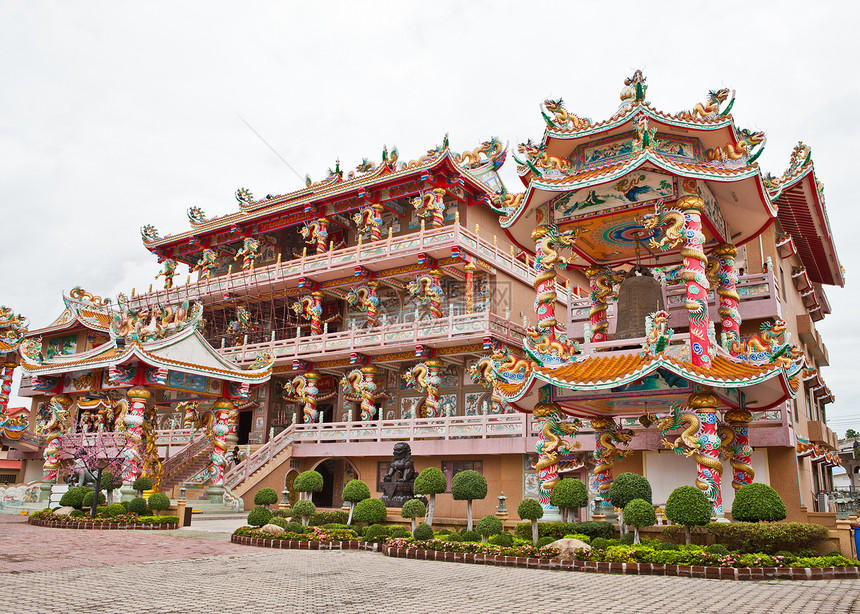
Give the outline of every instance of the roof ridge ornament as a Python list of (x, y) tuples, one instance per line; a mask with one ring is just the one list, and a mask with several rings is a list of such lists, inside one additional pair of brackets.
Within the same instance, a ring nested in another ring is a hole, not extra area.
[(237, 201), (241, 204), (245, 204), (249, 205), (255, 203), (252, 192), (246, 188), (242, 187), (235, 191), (235, 197)]
[(619, 107), (619, 111), (628, 106), (641, 103), (648, 104), (645, 98), (648, 86), (644, 83), (647, 79), (643, 76), (641, 69), (637, 69), (634, 73), (632, 77), (626, 78), (624, 82), (625, 87), (622, 90), (620, 94), (621, 103)]
[[(691, 111), (682, 111), (677, 113), (678, 119), (694, 121), (694, 120), (703, 121), (725, 117), (730, 113), (735, 101), (735, 91), (728, 88), (720, 88), (722, 89), (709, 91), (706, 103), (698, 102)], [(720, 111), (720, 107), (729, 97), (732, 96), (724, 111)]]
[(205, 223), (208, 221), (204, 212), (201, 207), (197, 206), (192, 206), (187, 209), (187, 216), (189, 221), (192, 225)]
[[(541, 106), (541, 114), (547, 124), (550, 128), (574, 130), (579, 130), (587, 128), (593, 124), (592, 119), (580, 117), (566, 110), (563, 100), (564, 99), (560, 98), (556, 100), (550, 99), (545, 99)], [(546, 113), (554, 114), (552, 120)]]

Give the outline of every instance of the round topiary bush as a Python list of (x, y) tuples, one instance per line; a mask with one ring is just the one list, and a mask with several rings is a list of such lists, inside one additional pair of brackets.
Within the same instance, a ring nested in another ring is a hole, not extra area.
[[(729, 555), (729, 550), (725, 545), (721, 544), (713, 544), (706, 547), (705, 551), (710, 554), (723, 555)], [(791, 556), (790, 551), (785, 555)]]
[(628, 503), (635, 499), (642, 499), (649, 503), (652, 503), (652, 492), (651, 485), (645, 477), (634, 473), (623, 473), (615, 477), (607, 493), (608, 499), (612, 506), (618, 508), (625, 508)]
[(280, 527), (285, 530), (289, 523), (287, 519), (280, 517), (274, 516), (269, 520), (269, 524), (273, 524)]
[(100, 510), (101, 516), (108, 518), (112, 518), (125, 513), (126, 511), (125, 507), (119, 503), (115, 503), (106, 506)]
[(146, 500), (141, 497), (136, 498), (128, 502), (128, 506), (127, 511), (138, 515), (146, 515), (148, 510)]
[(351, 524), (356, 503), (371, 497), (371, 494), (368, 485), (362, 481), (357, 479), (352, 479), (345, 486), (342, 493), (342, 500), (349, 502), (350, 513), (346, 524)]
[(406, 527), (398, 525), (389, 527), (388, 537), (393, 538), (406, 538), (410, 537), (411, 533)]
[(81, 518), (86, 516), (87, 515), (85, 511), (80, 509), (75, 509), (70, 512), (69, 517), (72, 518)]
[(293, 507), (293, 517), (295, 518), (300, 517), (303, 526), (308, 525), (309, 517), (315, 513), (316, 508), (312, 501), (308, 499), (304, 499), (296, 502), (296, 503)]
[(273, 516), (285, 518), (291, 518), (293, 514), (292, 513), (292, 507), (288, 507), (283, 509), (272, 510)]
[(414, 481), (413, 488), (414, 493), (420, 495), (429, 495), (429, 504), (427, 516), (427, 523), (432, 527), (433, 520), (435, 509), (435, 500), (436, 494), (444, 493), (447, 488), (447, 481), (444, 475), (440, 469), (435, 467), (430, 467), (421, 471)]
[(87, 492), (92, 492), (90, 488), (82, 486), (70, 488), (67, 492), (63, 494), (60, 500), (60, 506), (68, 506), (80, 509), (83, 505), (82, 501), (84, 496)]
[(635, 537), (634, 533), (626, 533), (619, 538), (619, 543), (622, 545), (634, 545)]
[(318, 492), (322, 491), (324, 484), (323, 476), (319, 472), (312, 470), (300, 473), (296, 478), (294, 482), (293, 488), (295, 491), (303, 493)]
[(418, 499), (412, 499), (405, 502), (401, 510), (401, 516), (404, 518), (411, 519), (413, 532), (416, 527), (417, 519), (426, 515), (426, 507), (423, 502)]
[(454, 500), (467, 500), (467, 529), (471, 531), (473, 527), (472, 506), (472, 500), (481, 500), (485, 498), (487, 494), (487, 482), (485, 477), (480, 473), (474, 470), (467, 470), (456, 473), (452, 479), (451, 492)]
[(732, 520), (739, 522), (755, 522), (784, 520), (787, 515), (785, 504), (775, 489), (764, 484), (753, 483), (741, 487), (735, 494), (735, 498), (732, 507)]
[(510, 547), (513, 546), (513, 538), (510, 534), (506, 533), (500, 533), (489, 538), (489, 543), (495, 545), (506, 547)]
[[(83, 494), (82, 501), (82, 508), (91, 508), (95, 495), (94, 491), (88, 489), (87, 492)], [(101, 492), (99, 492), (98, 501), (99, 504), (102, 504), (106, 502), (106, 496)]]
[(370, 524), (365, 531), (363, 535), (365, 541), (377, 541), (388, 537), (389, 533), (389, 527), (379, 524)]
[(462, 542), (466, 541), (464, 537), (460, 534), (456, 533), (450, 533), (445, 537), (445, 541), (452, 542)]
[(100, 481), (100, 486), (102, 490), (114, 490), (120, 488), (123, 484), (121, 475), (115, 474), (109, 470), (103, 470)]
[(538, 520), (543, 517), (544, 512), (543, 508), (538, 500), (531, 498), (527, 498), (522, 500), (518, 507), (518, 514), (521, 519), (531, 521), (532, 527), (532, 541), (535, 545), (538, 540)]
[(641, 527), (653, 526), (656, 522), (656, 513), (651, 503), (642, 499), (634, 499), (627, 504), (624, 508), (624, 519), (626, 524), (634, 527), (634, 544), (640, 544), (639, 533)]
[(691, 526), (703, 526), (710, 523), (712, 512), (712, 506), (706, 495), (698, 488), (690, 485), (676, 488), (669, 496), (665, 507), (666, 517), (676, 524), (683, 525), (685, 529), (686, 544), (691, 545)]
[(547, 536), (545, 537), (539, 538), (536, 544), (535, 543), (536, 547), (540, 548), (554, 542), (556, 540), (552, 537)]
[(593, 549), (601, 550), (605, 550), (609, 545), (609, 539), (598, 537), (591, 540), (591, 545)]
[(587, 487), (581, 480), (573, 478), (564, 478), (555, 485), (552, 490), (550, 496), (550, 504), (558, 507), (562, 512), (562, 521), (569, 521), (569, 516), (574, 509), (577, 509), (588, 505), (588, 498)]
[(284, 528), (286, 532), (300, 534), (304, 533), (304, 527), (298, 522), (293, 521), (285, 523)]
[(258, 506), (264, 506), (267, 510), (269, 506), (278, 503), (278, 494), (273, 488), (262, 488), (255, 493), (254, 498), (254, 504)]
[(160, 512), (169, 509), (170, 503), (168, 496), (162, 493), (153, 493), (148, 500), (148, 506), (151, 510), (155, 511), (156, 515), (160, 515)]
[(493, 515), (487, 515), (476, 523), (476, 531), (482, 536), (482, 541), (486, 542), (489, 537), (501, 533), (503, 528), (502, 521), (497, 517)]
[(424, 523), (420, 523), (413, 532), (414, 539), (421, 541), (426, 541), (434, 538), (434, 534), (432, 529), (429, 524)]
[(153, 485), (152, 481), (149, 477), (141, 476), (136, 479), (132, 485), (132, 488), (138, 492), (139, 496), (142, 496), (142, 492), (148, 490), (152, 489)]
[(247, 521), (250, 526), (254, 526), (261, 527), (270, 523), (273, 517), (270, 511), (263, 507), (256, 507), (248, 514)]
[(460, 534), (464, 541), (469, 542), (477, 542), (481, 541), (481, 535), (477, 531), (473, 530), (466, 530)]
[(387, 515), (386, 506), (382, 500), (377, 498), (371, 498), (360, 501), (355, 507), (354, 518), (357, 522), (363, 522), (369, 524), (375, 524), (385, 522)]

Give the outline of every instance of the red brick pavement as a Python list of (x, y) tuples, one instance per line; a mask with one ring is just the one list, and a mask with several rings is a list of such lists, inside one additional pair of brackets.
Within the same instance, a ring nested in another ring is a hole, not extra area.
[(160, 532), (134, 531), (107, 531), (46, 528), (28, 525), (26, 516), (0, 515), (0, 572), (25, 572), (58, 570), (85, 567), (96, 567), (164, 560), (173, 560), (239, 553), (259, 552), (259, 549), (230, 543), (208, 539), (181, 538), (165, 535)]

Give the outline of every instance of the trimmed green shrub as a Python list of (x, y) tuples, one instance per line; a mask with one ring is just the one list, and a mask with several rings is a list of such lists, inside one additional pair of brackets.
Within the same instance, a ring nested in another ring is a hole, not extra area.
[(785, 504), (775, 489), (764, 484), (752, 483), (741, 487), (736, 493), (732, 508), (732, 520), (738, 522), (748, 522), (775, 521), (784, 520), (787, 515)]
[(482, 541), (486, 542), (491, 536), (501, 533), (503, 529), (502, 521), (497, 517), (493, 515), (487, 515), (477, 522), (475, 529), (482, 536)]
[(160, 493), (153, 493), (148, 500), (148, 507), (155, 512), (155, 516), (159, 516), (161, 511), (169, 509), (170, 505), (170, 501), (166, 494)]
[(100, 488), (103, 490), (114, 490), (120, 488), (123, 484), (121, 475), (114, 475), (110, 470), (103, 470), (100, 481)]
[(602, 537), (598, 537), (591, 540), (591, 545), (593, 549), (606, 549), (609, 545), (609, 540)]
[(274, 517), (291, 518), (293, 515), (291, 506), (283, 509), (271, 510)]
[(301, 534), (304, 532), (304, 528), (302, 524), (298, 522), (292, 521), (286, 523), (283, 527), (286, 532), (290, 533)]
[(118, 503), (114, 503), (106, 506), (100, 510), (100, 516), (108, 518), (112, 518), (125, 513), (126, 511), (125, 507)]
[(677, 544), (657, 541), (657, 542), (653, 544), (653, 548), (658, 551), (669, 550), (680, 550), (680, 546)]
[(348, 514), (340, 510), (334, 510), (330, 511), (322, 510), (318, 510), (311, 515), (308, 522), (309, 526), (321, 526), (334, 523), (336, 524), (347, 525)]
[(141, 497), (137, 497), (129, 501), (127, 511), (130, 513), (134, 513), (140, 516), (147, 514), (148, 509), (146, 500)]
[(562, 513), (562, 519), (568, 522), (572, 514), (572, 510), (580, 508), (588, 505), (588, 498), (587, 487), (581, 480), (573, 478), (564, 478), (555, 485), (552, 490), (550, 496), (550, 504), (558, 507)]
[(686, 544), (691, 545), (691, 526), (704, 526), (710, 523), (712, 512), (712, 506), (706, 495), (699, 488), (692, 486), (682, 486), (675, 489), (668, 498), (665, 508), (666, 517), (672, 522), (684, 526), (685, 532)]
[(410, 499), (404, 503), (401, 509), (401, 516), (404, 518), (411, 519), (412, 529), (414, 531), (417, 524), (417, 519), (426, 515), (426, 507), (422, 501), (418, 499)]
[(465, 530), (460, 535), (463, 539), (463, 541), (470, 542), (477, 542), (481, 541), (481, 535), (477, 531), (471, 530)]
[(454, 500), (467, 500), (467, 529), (471, 531), (473, 527), (472, 506), (472, 500), (481, 500), (485, 498), (487, 494), (487, 482), (485, 477), (480, 473), (474, 470), (467, 470), (456, 473), (452, 479), (451, 491)]
[(290, 523), (285, 518), (273, 516), (269, 521), (268, 524), (273, 524), (282, 528), (286, 530), (286, 526)]
[(513, 546), (513, 538), (510, 534), (506, 533), (500, 533), (489, 538), (489, 543), (495, 545), (507, 547)]
[(72, 518), (77, 518), (86, 517), (86, 514), (87, 515), (85, 511), (81, 509), (75, 509), (70, 512), (69, 517)]
[[(586, 535), (592, 539), (599, 537), (607, 539), (611, 539), (615, 534), (616, 529), (614, 525), (608, 522), (600, 521), (588, 521), (576, 523), (552, 522), (543, 522), (539, 523), (539, 537), (548, 536), (558, 539), (562, 539), (565, 535), (574, 533)], [(530, 523), (518, 523), (515, 529), (515, 534), (519, 539), (531, 540), (531, 527)]]
[(269, 506), (278, 503), (278, 494), (273, 488), (262, 488), (255, 493), (254, 498), (254, 504), (258, 506), (262, 506), (269, 510)]
[(462, 542), (466, 541), (462, 535), (457, 533), (451, 533), (446, 536), (445, 535), (445, 540), (449, 542)]
[(312, 501), (308, 499), (304, 499), (297, 501), (293, 508), (294, 517), (301, 517), (302, 526), (307, 526), (309, 521), (309, 517), (316, 512), (316, 508)]
[(621, 545), (629, 546), (634, 544), (635, 539), (635, 535), (632, 533), (626, 533), (620, 537), (619, 541)]
[(444, 475), (440, 469), (435, 467), (430, 467), (421, 471), (414, 481), (413, 488), (413, 492), (418, 495), (429, 495), (429, 502), (427, 516), (427, 523), (432, 527), (435, 509), (435, 500), (436, 494), (444, 493), (447, 488), (447, 481)]
[(83, 486), (71, 487), (67, 492), (63, 494), (60, 500), (60, 506), (70, 506), (79, 509), (83, 507), (83, 497), (88, 492), (93, 492), (90, 488)]
[(733, 522), (731, 523), (712, 523), (707, 526), (707, 532), (714, 536), (716, 542), (727, 546), (730, 550), (745, 553), (760, 553), (771, 554), (781, 550), (796, 551), (803, 549), (810, 549), (828, 539), (829, 535), (828, 529), (820, 525), (801, 523), (790, 523), (782, 522), (769, 524)]
[(532, 543), (536, 545), (539, 538), (538, 525), (538, 520), (543, 517), (544, 511), (540, 502), (532, 498), (527, 498), (522, 500), (518, 507), (518, 516), (523, 520), (527, 520), (531, 521), (532, 536), (531, 534)]
[[(808, 548), (801, 548), (797, 550), (796, 555), (800, 557), (813, 557), (818, 556), (815, 550)], [(828, 556), (834, 554), (831, 551)], [(835, 551), (838, 553), (840, 551)]]
[(420, 523), (413, 532), (414, 539), (421, 541), (425, 541), (433, 539), (434, 535), (431, 526), (426, 523)]
[(407, 538), (411, 536), (411, 532), (406, 527), (398, 525), (389, 527), (388, 537), (393, 538)]
[(536, 544), (535, 543), (536, 547), (540, 548), (547, 545), (551, 543), (553, 543), (554, 540), (550, 537), (542, 537), (544, 538), (539, 538)]
[(356, 505), (353, 517), (358, 522), (363, 522), (369, 524), (375, 524), (384, 522), (387, 517), (387, 512), (385, 504), (381, 499), (375, 498), (371, 498), (360, 501)]
[(634, 499), (627, 504), (624, 509), (624, 519), (626, 524), (634, 527), (634, 544), (640, 544), (639, 531), (641, 527), (653, 526), (657, 522), (655, 510), (651, 504), (643, 499)]
[(270, 523), (272, 519), (272, 515), (270, 511), (263, 507), (256, 507), (248, 514), (247, 521), (250, 526), (256, 526), (260, 527)]
[(342, 493), (342, 500), (349, 502), (350, 509), (347, 524), (351, 525), (355, 504), (371, 497), (371, 493), (367, 484), (360, 480), (354, 479), (348, 482), (345, 486)]
[(128, 506), (129, 502), (127, 501), (119, 501), (118, 504), (123, 506), (123, 507), (127, 512), (128, 510)]
[(318, 472), (314, 470), (311, 470), (300, 473), (296, 478), (294, 482), (293, 489), (298, 492), (304, 493), (317, 492), (322, 491), (324, 483), (323, 476)]
[(379, 524), (370, 524), (365, 531), (363, 535), (365, 541), (379, 541), (389, 536), (389, 527)]
[[(82, 507), (88, 509), (92, 506), (95, 495), (94, 491), (90, 490), (83, 494), (82, 501)], [(104, 504), (106, 501), (105, 493), (99, 492), (98, 501), (99, 504)]]
[(152, 481), (149, 477), (141, 476), (136, 479), (132, 485), (132, 488), (138, 492), (138, 496), (142, 497), (143, 490), (144, 491), (152, 489), (153, 485)]
[(616, 476), (607, 493), (608, 499), (612, 506), (618, 508), (625, 508), (628, 503), (635, 499), (642, 499), (649, 503), (652, 503), (652, 490), (650, 484), (646, 478), (640, 475), (628, 472)]

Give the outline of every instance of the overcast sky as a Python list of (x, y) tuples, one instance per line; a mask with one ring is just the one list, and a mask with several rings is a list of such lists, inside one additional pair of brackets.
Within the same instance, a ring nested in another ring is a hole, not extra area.
[[(830, 219), (849, 284), (846, 289), (827, 289), (834, 313), (817, 325), (828, 347), (832, 365), (822, 371), (838, 400), (827, 408), (834, 430), (860, 429), (860, 393), (857, 389), (857, 314), (860, 249), (851, 176), (856, 177), (858, 85), (858, 5), (854, 2), (693, 3), (633, 2), (436, 2), (253, 2), (0, 2), (0, 64), (5, 81), (0, 92), (0, 193), (2, 197), (2, 284), (0, 302), (29, 317), (33, 327), (45, 326), (63, 310), (60, 294), (78, 284), (104, 297), (148, 287), (159, 267), (140, 242), (139, 227), (152, 222), (162, 235), (187, 229), (186, 208), (197, 204), (210, 216), (235, 211), (234, 189), (245, 185), (258, 197), (295, 190), (303, 183), (242, 121), (242, 117), (300, 174), (322, 179), (338, 157), (349, 170), (366, 156), (378, 162), (384, 144), (399, 147), (402, 159), (414, 159), (449, 133), (454, 150), (470, 149), (493, 134), (512, 144), (542, 135), (544, 124), (537, 105), (547, 97), (564, 97), (570, 111), (601, 121), (616, 111), (623, 80), (640, 67), (647, 78), (649, 101), (661, 110), (676, 112), (703, 100), (708, 90), (726, 86), (738, 90), (733, 113), (738, 125), (767, 132), (768, 142), (760, 161), (765, 170), (781, 173), (798, 138), (811, 145), (819, 179), (824, 183)], [(510, 158), (504, 173), (509, 189), (520, 190)]]

